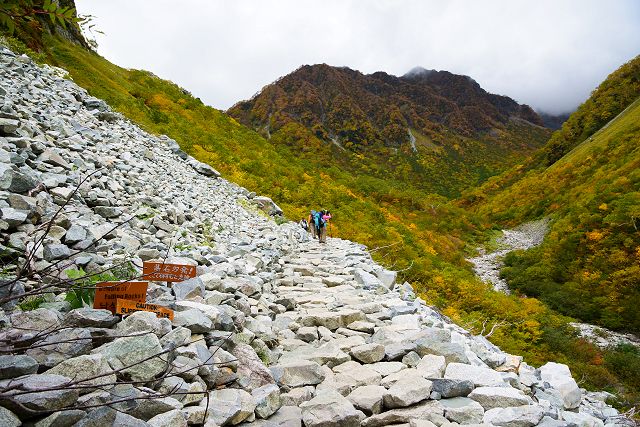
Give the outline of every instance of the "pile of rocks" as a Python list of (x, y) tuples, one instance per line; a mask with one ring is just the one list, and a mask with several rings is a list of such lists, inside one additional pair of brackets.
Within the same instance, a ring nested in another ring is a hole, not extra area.
[[(251, 206), (254, 194), (220, 178), (214, 169), (188, 156), (169, 138), (149, 135), (49, 67), (41, 67), (0, 47), (0, 228), (4, 244), (0, 250), (2, 258), (28, 257), (32, 273), (10, 287), (0, 285), (0, 299), (4, 302), (0, 320), (0, 425), (71, 426), (217, 426), (249, 424), (256, 426), (349, 426), (486, 424), (500, 426), (621, 425), (617, 411), (604, 403), (606, 393), (588, 393), (578, 387), (566, 366), (552, 363), (536, 369), (457, 326), (415, 297), (410, 284), (396, 284), (396, 274), (374, 263), (363, 245), (331, 238), (326, 246), (299, 238), (295, 224), (278, 225)], [(198, 277), (177, 284), (150, 283), (146, 300), (176, 310), (173, 322), (143, 311), (122, 317), (88, 307), (72, 309), (66, 298), (71, 270), (95, 273), (129, 262), (137, 270), (143, 261), (156, 259), (197, 266)], [(281, 212), (272, 202), (259, 197), (256, 204), (274, 215)], [(37, 301), (24, 295), (50, 290)]]

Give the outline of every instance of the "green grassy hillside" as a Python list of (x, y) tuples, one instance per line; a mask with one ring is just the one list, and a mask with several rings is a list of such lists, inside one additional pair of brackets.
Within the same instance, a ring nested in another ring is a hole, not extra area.
[(556, 310), (587, 322), (596, 323), (609, 328), (640, 333), (640, 312), (637, 308), (640, 302), (640, 212), (640, 100), (636, 101), (614, 120), (548, 168), (530, 172), (513, 184), (493, 194), (477, 206), (477, 212), (491, 220), (512, 224), (549, 214), (553, 219), (551, 230), (543, 245), (525, 252), (514, 253), (507, 257), (507, 267), (503, 271), (511, 286), (528, 295), (540, 298)]
[(545, 150), (548, 164), (552, 164), (611, 120), (640, 96), (640, 55), (622, 66), (608, 77), (564, 124), (560, 130), (554, 133)]

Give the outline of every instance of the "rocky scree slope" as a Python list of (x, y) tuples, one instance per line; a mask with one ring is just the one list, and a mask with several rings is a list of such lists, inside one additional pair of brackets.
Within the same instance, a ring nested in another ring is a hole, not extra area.
[[(48, 66), (43, 68), (0, 47), (0, 225), (3, 241), (2, 256), (29, 259), (28, 273), (16, 284), (7, 272), (0, 290), (3, 311), (0, 317), (0, 425), (68, 426), (183, 426), (187, 425), (324, 426), (441, 425), (479, 424), (520, 427), (538, 425), (622, 425), (618, 412), (604, 403), (607, 393), (591, 393), (579, 388), (566, 366), (552, 363), (536, 369), (457, 326), (416, 298), (409, 284), (395, 284), (396, 274), (374, 263), (363, 245), (334, 238), (325, 246), (299, 237), (296, 224), (278, 225), (251, 207), (254, 194), (218, 177), (215, 170), (183, 154), (171, 139), (147, 134)], [(129, 261), (135, 266), (153, 259), (197, 265), (198, 277), (169, 287), (150, 282), (146, 300), (176, 310), (173, 322), (144, 311), (122, 317), (87, 307), (72, 309), (66, 298), (68, 270), (81, 268), (92, 274)], [(33, 311), (11, 298), (51, 290)], [(276, 213), (277, 207), (260, 197), (256, 203)]]

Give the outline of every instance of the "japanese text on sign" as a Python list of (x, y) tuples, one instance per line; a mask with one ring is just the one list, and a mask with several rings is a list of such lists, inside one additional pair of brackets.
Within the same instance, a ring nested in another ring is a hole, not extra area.
[(166, 318), (173, 321), (174, 314), (173, 310), (168, 309), (159, 305), (133, 301), (121, 299), (117, 299), (116, 310), (116, 314), (128, 314), (139, 311), (146, 311), (155, 313), (157, 317), (162, 318)]
[(143, 262), (143, 278), (146, 280), (155, 281), (178, 282), (186, 280), (191, 278), (196, 277), (196, 267), (191, 265), (171, 264), (156, 262)]
[(96, 285), (96, 289), (93, 307), (97, 309), (106, 309), (114, 313), (116, 312), (116, 305), (117, 299), (126, 299), (144, 303), (146, 301), (146, 297), (148, 282), (101, 282)]

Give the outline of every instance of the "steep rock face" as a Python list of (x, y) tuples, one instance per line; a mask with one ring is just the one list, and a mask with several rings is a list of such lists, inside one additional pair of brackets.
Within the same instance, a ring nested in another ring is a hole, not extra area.
[(320, 64), (303, 66), (266, 87), (251, 100), (240, 102), (230, 109), (229, 113), (240, 121), (259, 130), (274, 132), (290, 123), (301, 124), (322, 140), (328, 141), (332, 139), (358, 147), (376, 144), (396, 146), (411, 143), (410, 128), (430, 137), (450, 132), (467, 137), (478, 137), (490, 131), (503, 130), (513, 120), (525, 121), (529, 126), (543, 126), (542, 120), (529, 106), (521, 105), (507, 97), (488, 93), (469, 77), (442, 71), (415, 69), (403, 76), (397, 77), (381, 72), (366, 75), (348, 68)]
[[(0, 193), (2, 256), (19, 266), (30, 264), (18, 281), (5, 278), (0, 284), (4, 305), (0, 315), (0, 338), (5, 351), (0, 388), (0, 418), (7, 425), (36, 422), (40, 425), (235, 425), (256, 420), (253, 425), (383, 426), (392, 423), (494, 422), (498, 425), (573, 424), (596, 425), (620, 423), (617, 411), (604, 403), (605, 394), (588, 393), (578, 388), (566, 366), (554, 364), (537, 370), (458, 327), (414, 295), (409, 284), (395, 284), (395, 276), (374, 262), (364, 245), (331, 237), (325, 246), (311, 240), (293, 223), (278, 225), (251, 207), (249, 192), (197, 165), (168, 138), (151, 136), (72, 83), (57, 76), (59, 70), (41, 67), (0, 47), (1, 119), (7, 119), (0, 135), (0, 161), (9, 175), (26, 177), (30, 185), (4, 188)], [(195, 266), (200, 277), (168, 287), (162, 282), (149, 282), (146, 301), (175, 310), (174, 322), (142, 313), (121, 317), (99, 309), (69, 307), (69, 269), (139, 276), (142, 260), (155, 259)], [(21, 298), (27, 292), (53, 291), (41, 300)], [(373, 287), (362, 281), (364, 272), (385, 282)], [(121, 264), (130, 262), (128, 272), (116, 271)], [(36, 351), (42, 358), (19, 354)], [(379, 386), (364, 393), (360, 387)], [(15, 295), (21, 304), (8, 304)]]

